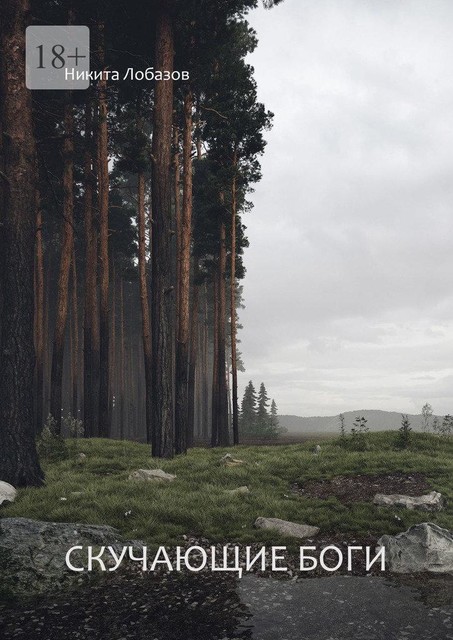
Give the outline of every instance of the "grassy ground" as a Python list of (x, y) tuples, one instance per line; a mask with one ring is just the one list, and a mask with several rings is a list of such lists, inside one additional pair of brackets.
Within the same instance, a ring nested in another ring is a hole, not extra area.
[[(363, 452), (346, 451), (338, 446), (335, 440), (321, 441), (322, 453), (316, 457), (312, 452), (315, 441), (290, 446), (266, 447), (241, 446), (235, 449), (193, 449), (186, 455), (167, 461), (150, 458), (148, 445), (100, 439), (69, 441), (70, 455), (68, 459), (44, 464), (47, 483), (43, 488), (21, 490), (17, 501), (1, 510), (1, 517), (23, 516), (42, 520), (107, 524), (117, 527), (126, 537), (145, 540), (149, 544), (178, 544), (184, 534), (203, 536), (213, 542), (225, 541), (275, 543), (288, 542), (267, 531), (254, 530), (253, 523), (257, 516), (275, 517), (320, 526), (322, 534), (337, 533), (351, 534), (358, 537), (398, 532), (417, 522), (429, 520), (453, 530), (453, 439), (448, 440), (425, 434), (414, 434), (410, 450), (395, 451), (393, 445), (396, 433), (383, 432), (369, 435), (370, 450)], [(441, 492), (448, 500), (447, 509), (434, 515), (402, 510), (397, 512), (401, 520), (396, 519), (394, 510), (360, 502), (343, 505), (335, 498), (324, 500), (308, 498), (291, 493), (289, 486), (293, 481), (303, 482), (310, 479), (328, 479), (341, 474), (383, 473), (392, 471), (425, 472), (432, 488)], [(128, 481), (129, 472), (139, 468), (161, 468), (176, 475), (177, 479), (169, 485)], [(228, 451), (247, 463), (242, 466), (226, 468), (219, 465), (219, 459)], [(224, 492), (248, 484), (251, 494), (231, 496)], [(88, 456), (82, 463), (76, 457), (81, 451)]]

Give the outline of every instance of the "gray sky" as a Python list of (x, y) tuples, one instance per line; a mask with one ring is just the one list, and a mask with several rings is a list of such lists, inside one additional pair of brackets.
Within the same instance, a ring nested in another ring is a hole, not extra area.
[(251, 245), (245, 257), (247, 272), (244, 287), (246, 309), (241, 312), (241, 346), (247, 372), (240, 375), (240, 394), (248, 380), (263, 381), (282, 413), (305, 415), (333, 415), (345, 410), (374, 409), (418, 412), (427, 400), (438, 414), (453, 413), (453, 8), (452, 0), (287, 0), (272, 11), (257, 10), (248, 16), (260, 39), (257, 51), (251, 57), (259, 89), (259, 98), (275, 115), (273, 130), (267, 134), (268, 144), (262, 162), (263, 178), (253, 195), (254, 210), (244, 218)]

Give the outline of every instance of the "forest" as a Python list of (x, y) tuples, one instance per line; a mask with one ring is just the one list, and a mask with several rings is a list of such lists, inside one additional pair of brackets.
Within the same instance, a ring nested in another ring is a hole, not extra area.
[[(0, 242), (1, 248), (0, 477), (16, 486), (40, 485), (44, 480), (34, 441), (45, 426), (59, 435), (127, 439), (149, 443), (154, 457), (170, 458), (187, 451), (196, 442), (219, 446), (239, 443), (238, 369), (241, 365), (237, 334), (245, 268), (242, 255), (247, 246), (245, 217), (252, 214), (248, 195), (260, 177), (260, 157), (265, 147), (264, 133), (272, 126), (272, 114), (258, 101), (256, 83), (246, 57), (257, 45), (256, 35), (247, 22), (247, 12), (258, 5), (257, 0), (88, 2), (80, 0), (5, 0), (1, 1)], [(87, 90), (28, 90), (25, 86), (25, 28), (30, 25), (87, 25), (90, 30), (91, 69), (96, 77)], [(153, 68), (153, 80), (143, 73)], [(267, 9), (279, 2), (266, 2)]]

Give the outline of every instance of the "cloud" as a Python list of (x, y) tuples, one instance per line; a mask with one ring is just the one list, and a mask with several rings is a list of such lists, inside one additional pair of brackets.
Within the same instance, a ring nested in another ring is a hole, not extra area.
[(288, 0), (270, 12), (256, 10), (249, 17), (258, 34), (259, 46), (250, 59), (256, 70), (260, 99), (276, 114), (263, 162), (263, 179), (253, 195), (254, 210), (244, 218), (251, 245), (246, 254), (245, 308), (241, 313), (241, 343), (246, 369), (240, 382), (264, 380), (283, 412), (328, 415), (344, 409), (369, 408), (409, 411), (430, 400), (438, 413), (453, 412), (444, 374), (453, 363), (453, 288), (448, 274), (453, 272), (453, 214), (453, 77), (451, 73), (453, 4), (445, 0), (387, 0), (377, 3), (372, 0)]

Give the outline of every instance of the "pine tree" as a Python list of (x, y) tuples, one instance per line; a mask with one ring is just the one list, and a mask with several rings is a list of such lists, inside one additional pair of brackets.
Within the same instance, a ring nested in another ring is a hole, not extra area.
[[(152, 397), (152, 422), (154, 426), (152, 438), (152, 452), (155, 457), (172, 458), (174, 451), (173, 354), (174, 350), (172, 326), (173, 322), (173, 299), (174, 283), (172, 279), (172, 249), (171, 198), (172, 192), (171, 175), (173, 96), (173, 83), (169, 81), (156, 81), (154, 89), (154, 109), (152, 151), (153, 162), (152, 181), (152, 209), (153, 215), (152, 252)], [(154, 63), (156, 70), (172, 73), (174, 57), (174, 25), (170, 1), (157, 4), (155, 19), (156, 34)]]
[(277, 410), (277, 406), (275, 401), (273, 398), (271, 402), (270, 415), (270, 421), (269, 419), (270, 430), (276, 433), (277, 434), (279, 434), (281, 430), (280, 427)]
[(0, 478), (16, 486), (37, 486), (43, 483), (43, 473), (40, 467), (35, 446), (33, 416), (33, 374), (34, 366), (33, 325), (34, 297), (33, 284), (36, 223), (36, 150), (32, 119), (31, 93), (25, 86), (24, 34), (29, 14), (29, 0), (3, 0), (0, 6), (0, 46), (1, 50), (0, 95), (0, 128), (2, 135), (0, 142), (0, 202), (2, 206), (0, 232), (0, 270), (2, 302), (0, 361)]
[(249, 382), (245, 390), (241, 406), (240, 425), (241, 429), (244, 434), (251, 434), (255, 433), (257, 420), (256, 408), (257, 400), (256, 392), (252, 381)]
[(257, 418), (257, 428), (258, 432), (266, 435), (269, 429), (270, 418), (268, 409), (269, 403), (269, 398), (264, 384), (262, 381), (259, 391), (258, 395)]
[(71, 266), (74, 248), (74, 223), (73, 219), (74, 201), (73, 157), (74, 153), (74, 122), (72, 98), (71, 92), (68, 92), (64, 111), (65, 137), (63, 144), (64, 165), (63, 170), (63, 191), (64, 195), (63, 206), (64, 221), (57, 294), (57, 311), (54, 334), (52, 358), (50, 412), (56, 422), (56, 430), (59, 434), (61, 430), (62, 406), (63, 365), (64, 361), (65, 337), (69, 306), (69, 283)]

